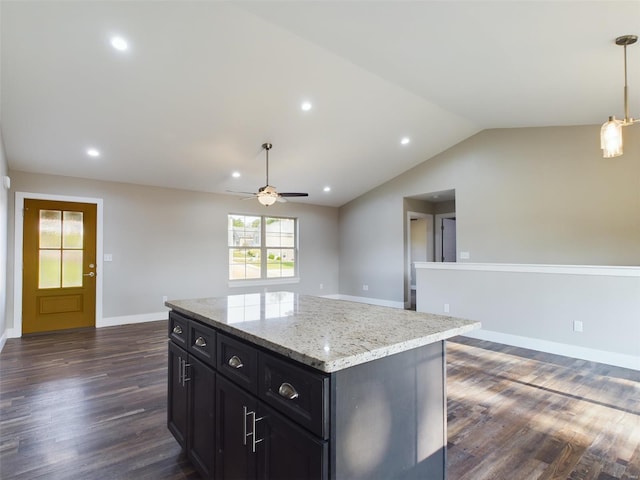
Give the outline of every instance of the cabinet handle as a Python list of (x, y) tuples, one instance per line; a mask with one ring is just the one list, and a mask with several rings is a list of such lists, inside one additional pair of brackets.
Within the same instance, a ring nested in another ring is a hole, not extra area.
[(228, 361), (228, 365), (235, 369), (239, 369), (243, 367), (243, 365), (242, 361), (239, 357), (234, 355)]
[(184, 385), (182, 381), (182, 361), (183, 361), (181, 357), (178, 357), (178, 383), (182, 385)]
[(201, 336), (197, 338), (195, 342), (195, 345), (199, 347), (205, 347), (207, 344), (205, 339)]
[(183, 331), (180, 325), (176, 325), (173, 329), (173, 333), (177, 334), (179, 335), (183, 333)]
[(187, 360), (183, 360), (182, 367), (182, 386), (184, 387), (186, 382), (191, 380), (187, 375), (186, 368), (192, 366), (185, 361)]
[[(248, 411), (247, 407), (243, 405), (243, 445), (247, 446), (247, 438), (251, 436), (251, 445), (252, 453), (256, 453), (256, 445), (265, 439), (256, 439), (256, 423), (264, 419), (266, 417), (256, 417), (256, 411)], [(248, 415), (252, 417), (251, 424), (251, 431), (247, 433), (247, 419)]]
[(279, 395), (289, 400), (293, 400), (299, 397), (299, 395), (295, 388), (290, 384), (285, 382), (281, 384), (278, 391)]

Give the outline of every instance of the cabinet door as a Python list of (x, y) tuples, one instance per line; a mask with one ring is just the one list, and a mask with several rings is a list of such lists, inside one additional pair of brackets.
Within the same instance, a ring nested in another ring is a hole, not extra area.
[(188, 443), (189, 457), (204, 478), (214, 478), (215, 444), (215, 384), (216, 376), (213, 370), (190, 354), (186, 382), (190, 384), (189, 405), (189, 439)]
[(168, 392), (167, 415), (167, 424), (169, 429), (177, 441), (183, 448), (187, 448), (188, 408), (188, 382), (184, 382), (184, 374), (186, 367), (188, 356), (186, 352), (172, 342), (168, 342)]
[(246, 480), (255, 478), (256, 460), (256, 455), (253, 451), (253, 436), (257, 403), (256, 399), (218, 374), (216, 389), (216, 441), (217, 455), (215, 468), (216, 478)]
[(257, 430), (263, 440), (258, 446), (258, 478), (271, 480), (328, 479), (328, 441), (323, 441), (286, 419), (274, 410), (261, 403), (260, 414), (263, 419), (259, 422)]

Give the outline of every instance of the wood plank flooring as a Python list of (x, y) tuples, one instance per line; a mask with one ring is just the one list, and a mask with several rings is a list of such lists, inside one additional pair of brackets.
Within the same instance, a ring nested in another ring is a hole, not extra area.
[[(0, 355), (0, 479), (190, 479), (199, 478), (166, 428), (166, 321), (9, 339)], [(458, 337), (448, 343), (448, 480), (491, 480), (564, 479), (577, 480), (638, 480), (640, 475), (640, 372)]]
[(448, 456), (449, 478), (457, 480), (511, 479), (638, 480), (640, 472), (640, 372), (471, 339), (456, 337), (447, 347), (448, 395)]

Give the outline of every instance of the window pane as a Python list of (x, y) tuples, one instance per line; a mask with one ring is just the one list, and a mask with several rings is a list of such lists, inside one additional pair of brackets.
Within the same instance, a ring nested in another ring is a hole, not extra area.
[(62, 211), (42, 210), (40, 211), (39, 230), (39, 242), (40, 248), (61, 248), (62, 215)]
[(63, 214), (63, 248), (72, 248), (83, 249), (83, 212), (64, 211)]
[(83, 250), (63, 250), (62, 263), (62, 287), (82, 287), (82, 272)]
[(265, 221), (266, 239), (265, 243), (267, 247), (294, 247), (294, 241), (295, 219), (277, 218), (267, 218)]
[(295, 274), (295, 266), (294, 249), (267, 249), (267, 278), (293, 277)]
[(250, 279), (261, 278), (261, 270), (260, 249), (242, 249), (229, 249), (229, 277), (231, 280), (238, 279)]
[(58, 250), (40, 250), (39, 255), (39, 280), (38, 284), (40, 289), (53, 288), (60, 288), (61, 258), (61, 252)]
[(238, 247), (260, 247), (261, 223), (261, 217), (251, 216), (228, 215), (228, 230), (229, 234), (228, 239), (228, 245)]

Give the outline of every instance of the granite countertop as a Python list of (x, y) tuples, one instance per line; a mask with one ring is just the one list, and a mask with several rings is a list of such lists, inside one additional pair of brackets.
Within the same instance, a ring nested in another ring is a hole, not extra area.
[(267, 292), (253, 294), (231, 295), (223, 297), (166, 301), (166, 306), (226, 332), (324, 372), (329, 373), (439, 341), (479, 328), (480, 322), (451, 317), (341, 300), (337, 300), (287, 292)]

